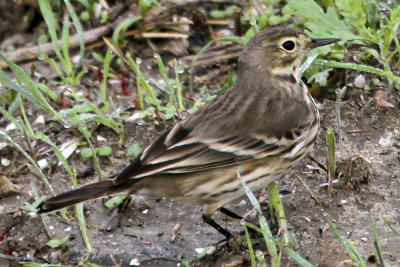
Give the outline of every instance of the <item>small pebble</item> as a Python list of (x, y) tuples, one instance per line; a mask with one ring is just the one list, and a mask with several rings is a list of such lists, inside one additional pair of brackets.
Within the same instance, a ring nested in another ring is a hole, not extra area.
[(354, 81), (354, 86), (355, 86), (359, 88), (364, 88), (366, 86), (366, 82), (364, 76), (360, 74), (360, 75), (357, 76)]
[(388, 148), (392, 146), (392, 141), (390, 136), (386, 138), (384, 137), (382, 137), (380, 138), (378, 143), (384, 148)]
[(196, 248), (195, 250), (197, 254), (199, 254), (203, 253), (203, 252), (205, 248)]
[(16, 129), (16, 125), (13, 123), (11, 123), (7, 125), (5, 130), (6, 132), (9, 131)]
[(5, 158), (2, 158), (1, 160), (1, 164), (6, 167), (10, 166), (11, 162), (11, 161)]
[(316, 106), (318, 110), (323, 110), (324, 108), (323, 104), (316, 102), (315, 105)]
[(48, 164), (47, 159), (43, 159), (38, 161), (38, 166), (41, 168), (39, 169), (44, 169), (47, 165), (48, 167)]
[(39, 115), (34, 122), (34, 124), (45, 124), (45, 120), (43, 115)]
[(97, 137), (97, 141), (106, 141), (106, 138), (102, 137), (101, 135), (97, 135), (96, 139)]
[(133, 259), (131, 260), (129, 265), (132, 266), (140, 266), (140, 261), (139, 260), (135, 258), (136, 259)]

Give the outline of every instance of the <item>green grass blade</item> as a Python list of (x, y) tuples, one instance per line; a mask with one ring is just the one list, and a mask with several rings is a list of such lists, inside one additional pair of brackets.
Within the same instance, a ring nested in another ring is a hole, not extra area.
[[(278, 220), (280, 226), (283, 230), (284, 233), (287, 233), (287, 228), (286, 217), (284, 212), (284, 208), (280, 197), (279, 194), (278, 188), (275, 182), (271, 182), (267, 187), (268, 196), (270, 207), (271, 216), (272, 218), (276, 217)], [(283, 240), (284, 244), (289, 244), (289, 240), (287, 235), (283, 233)]]
[(176, 59), (174, 59), (174, 65), (176, 80), (176, 93), (178, 105), (178, 109), (180, 113), (181, 112), (183, 111), (182, 90), (183, 91), (182, 85), (179, 78), (179, 74), (178, 63)]
[[(97, 157), (96, 152), (90, 140), (90, 133), (86, 128), (83, 132), (87, 142), (89, 145), (92, 151), (92, 158), (94, 166), (95, 169), (99, 179), (99, 181), (102, 181), (103, 179), (99, 162)], [(82, 126), (81, 129), (83, 129)]]
[(103, 102), (107, 102), (107, 86), (108, 76), (111, 59), (112, 52), (111, 49), (108, 49), (104, 60), (103, 69), (103, 81), (101, 82), (100, 89), (101, 97)]
[(18, 150), (32, 165), (35, 168), (47, 189), (51, 192), (51, 194), (55, 195), (54, 191), (51, 185), (48, 181), (46, 177), (43, 173), (39, 166), (37, 164), (35, 160), (17, 143), (13, 140), (13, 138), (5, 133), (2, 133), (0, 130), (0, 138), (8, 142)]
[(367, 216), (367, 218), (370, 223), (372, 227), (374, 240), (374, 244), (375, 256), (377, 264), (377, 266), (385, 266), (382, 255), (383, 255), (381, 247), (379, 241), (379, 239), (375, 223), (372, 220), (370, 216)]
[(26, 115), (26, 114), (23, 102), (21, 97), (19, 93), (18, 96), (20, 104), (20, 109), (22, 117), (25, 123), (25, 128), (26, 132), (24, 132), (29, 134), (29, 137), (34, 137), (34, 133), (30, 123)]
[(86, 229), (87, 229), (86, 224), (86, 222), (83, 211), (83, 205), (84, 204), (80, 203), (74, 206), (76, 216), (78, 220), (79, 225), (82, 235), (84, 242), (88, 251), (88, 252), (92, 252), (92, 248), (89, 237), (88, 237)]
[[(32, 194), (34, 198), (35, 202), (34, 204), (39, 205), (43, 200), (43, 199), (39, 197), (38, 191), (33, 181), (30, 181), (30, 183)], [(42, 222), (45, 228), (47, 233), (49, 234), (50, 232), (49, 226), (50, 224), (50, 220), (48, 215), (46, 214), (42, 214), (41, 217)], [(34, 207), (37, 208), (37, 206)]]
[(38, 83), (37, 86), (40, 90), (48, 96), (51, 100), (55, 102), (55, 100), (56, 102), (58, 97), (57, 93), (56, 93), (50, 89), (47, 85), (42, 83)]
[(80, 66), (82, 61), (84, 57), (84, 40), (83, 27), (74, 9), (69, 0), (64, 0), (65, 4), (70, 15), (74, 26), (77, 32), (79, 38), (80, 44), (80, 53), (79, 60), (76, 67)]
[(273, 239), (274, 243), (281, 249), (284, 251), (286, 255), (287, 255), (298, 264), (303, 267), (314, 267), (314, 265), (309, 262), (296, 253), (295, 251), (283, 245), (279, 240), (275, 239)]
[(45, 54), (40, 50), (40, 46), (39, 45), (39, 49), (40, 57), (41, 57), (45, 60), (56, 73), (61, 79), (65, 84), (69, 84), (69, 82), (55, 60)]
[(243, 188), (246, 194), (254, 208), (257, 210), (259, 217), (259, 221), (266, 244), (269, 252), (271, 256), (271, 266), (275, 267), (279, 266), (279, 258), (277, 252), (276, 247), (273, 241), (273, 237), (267, 222), (264, 216), (262, 215), (260, 206), (256, 198), (250, 189), (246, 184), (243, 179), (242, 180), (240, 173), (241, 169), (239, 166), (237, 173), (237, 177)]
[(62, 43), (62, 53), (63, 57), (59, 58), (64, 68), (67, 77), (70, 78), (70, 82), (72, 85), (73, 81), (72, 82), (71, 78), (73, 75), (73, 68), (69, 52), (70, 45), (69, 24), (69, 18), (66, 14), (66, 16), (64, 16), (61, 39)]
[(76, 187), (78, 186), (75, 174), (71, 168), (70, 167), (66, 159), (62, 153), (58, 148), (50, 139), (50, 138), (41, 132), (35, 132), (35, 137), (50, 145), (52, 148), (55, 154), (60, 161), (63, 165), (66, 170), (70, 176), (72, 180), (74, 186)]
[(346, 242), (343, 240), (336, 228), (333, 224), (329, 219), (328, 217), (324, 216), (324, 217), (328, 224), (331, 230), (334, 234), (336, 238), (340, 243), (348, 255), (358, 266), (362, 267), (366, 267), (366, 266), (362, 261), (360, 256), (352, 244), (346, 240)]
[(0, 71), (0, 83), (4, 86), (10, 87), (12, 89), (19, 93), (27, 100), (39, 107), (40, 109), (45, 110), (46, 108), (28, 91), (17, 83), (12, 80), (8, 75), (1, 70)]
[[(137, 63), (135, 63), (129, 53), (125, 55), (131, 67), (135, 73), (138, 83), (140, 82), (143, 87), (146, 91), (149, 96), (155, 103), (159, 103), (161, 101), (159, 100), (158, 100), (153, 91), (149, 85), (141, 72), (139, 67)], [(160, 104), (156, 105), (158, 110), (160, 110)]]
[(142, 18), (141, 16), (137, 16), (137, 17), (127, 19), (121, 22), (115, 29), (112, 36), (112, 42), (115, 47), (115, 48), (119, 48), (119, 41), (130, 26), (136, 23), (141, 20), (142, 20)]
[(0, 113), (8, 120), (16, 125), (18, 129), (20, 129), (22, 132), (24, 129), (24, 125), (1, 106), (0, 107)]
[(39, 89), (29, 75), (21, 68), (13, 62), (8, 59), (5, 55), (0, 52), (0, 56), (8, 65), (17, 77), (20, 82), (24, 84), (27, 89), (29, 93), (25, 90), (23, 90), (21, 86), (18, 85), (10, 79), (8, 75), (7, 75), (2, 71), (0, 71), (0, 79), (4, 80), (10, 87), (17, 91), (21, 93), (22, 96), (33, 103), (37, 105), (43, 110), (55, 114), (56, 112), (50, 105)]
[(328, 153), (329, 164), (330, 170), (330, 174), (333, 180), (334, 179), (336, 178), (336, 167), (335, 148), (335, 140), (333, 131), (330, 129), (328, 129), (326, 133), (326, 138)]
[(39, 3), (39, 7), (41, 11), (43, 17), (47, 25), (49, 34), (53, 44), (53, 48), (58, 58), (62, 58), (61, 52), (57, 37), (57, 25), (54, 14), (51, 8), (50, 1), (48, 0), (39, 0), (38, 3)]
[(400, 83), (400, 77), (388, 72), (381, 69), (375, 68), (370, 66), (351, 63), (345, 63), (333, 61), (324, 60), (320, 59), (315, 59), (313, 62), (314, 65), (321, 66), (337, 68), (350, 69), (360, 71), (367, 72), (383, 76), (397, 83)]
[(158, 55), (156, 56), (159, 69), (164, 81), (165, 82), (168, 89), (169, 89), (170, 95), (170, 103), (172, 103), (175, 108), (177, 114), (179, 115), (178, 105), (176, 96), (174, 88), (172, 87), (166, 74), (166, 72), (164, 64), (160, 56)]
[(393, 232), (394, 233), (399, 236), (400, 236), (400, 232), (396, 230), (386, 218), (382, 217), (382, 218), (384, 221)]
[(249, 253), (250, 254), (251, 264), (252, 267), (256, 267), (256, 264), (255, 255), (251, 241), (250, 235), (247, 228), (246, 223), (244, 226), (246, 239), (247, 241)]

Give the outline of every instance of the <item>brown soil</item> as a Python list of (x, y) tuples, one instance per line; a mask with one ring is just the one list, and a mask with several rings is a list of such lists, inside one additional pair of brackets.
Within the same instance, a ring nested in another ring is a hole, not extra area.
[[(277, 182), (285, 209), (290, 231), (298, 241), (291, 246), (301, 256), (318, 266), (351, 266), (351, 260), (329, 228), (324, 216), (331, 220), (343, 238), (350, 240), (364, 260), (373, 266), (371, 255), (374, 251), (373, 229), (370, 220), (376, 225), (377, 231), (385, 262), (394, 265), (400, 265), (400, 236), (395, 235), (382, 219), (387, 219), (395, 229), (400, 229), (400, 93), (383, 79), (379, 85), (369, 92), (350, 85), (341, 104), (340, 129), (343, 140), (338, 140), (338, 126), (334, 94), (326, 94), (316, 99), (321, 105), (322, 128), (312, 155), (325, 166), (326, 152), (325, 136), (327, 127), (336, 132), (338, 167), (342, 174), (339, 182), (334, 184), (333, 196), (329, 198), (327, 188), (327, 173), (309, 159), (304, 159), (300, 165)], [(44, 227), (41, 218), (23, 209), (24, 204), (34, 202), (30, 183), (35, 183), (40, 195), (46, 193), (43, 184), (25, 165), (27, 161), (19, 154), (13, 168), (19, 171), (11, 174), (10, 180), (21, 187), (21, 193), (0, 199), (0, 266), (17, 266), (25, 262), (34, 262), (71, 265), (75, 265), (86, 260), (101, 266), (129, 266), (135, 259), (143, 266), (175, 266), (182, 261), (188, 261), (190, 266), (249, 266), (250, 259), (242, 227), (239, 222), (227, 219), (225, 215), (216, 213), (214, 219), (241, 237), (238, 244), (230, 246), (218, 245), (214, 254), (198, 260), (196, 249), (213, 246), (224, 238), (201, 220), (201, 206), (188, 206), (179, 202), (163, 198), (159, 199), (149, 196), (135, 196), (122, 209), (114, 210), (105, 207), (100, 199), (84, 205), (89, 237), (94, 251), (88, 253), (83, 242), (76, 219), (70, 215), (69, 222), (65, 222), (58, 216), (49, 215), (48, 232)], [(173, 121), (164, 121), (158, 115), (144, 119), (143, 124), (124, 123), (124, 144), (118, 144), (119, 137), (107, 127), (97, 127), (92, 136), (103, 136), (107, 141), (93, 141), (95, 146), (110, 145), (114, 148), (112, 156), (99, 160), (105, 177), (118, 172), (132, 159), (124, 153), (131, 144), (137, 143), (143, 148), (154, 138), (172, 125)], [(78, 136), (76, 129), (67, 130), (47, 120), (46, 125), (35, 125), (35, 130), (42, 131), (59, 144)], [(46, 173), (56, 192), (66, 191), (71, 183), (63, 167), (54, 167)], [(246, 197), (226, 207), (238, 214), (250, 214), (247, 219), (256, 222), (255, 213)], [(93, 165), (91, 159), (82, 160), (80, 153), (74, 153), (69, 160), (71, 166), (82, 172)], [(123, 97), (121, 91), (112, 91), (115, 106), (120, 109), (133, 102), (131, 97)], [(45, 244), (51, 239), (61, 239), (70, 234), (69, 240), (63, 248), (50, 248)], [(388, 93), (387, 101), (396, 107), (392, 108), (378, 107), (376, 98), (384, 91)], [(255, 248), (264, 252), (265, 258), (269, 259), (262, 236), (255, 234), (253, 240)], [(261, 202), (265, 216), (269, 217), (269, 209), (265, 191), (256, 193)], [(14, 159), (14, 150), (9, 147), (0, 150), (0, 158)], [(143, 51), (144, 64), (156, 65), (147, 46)], [(294, 175), (299, 175), (318, 198), (319, 203), (312, 199), (310, 194)], [(35, 120), (40, 112), (32, 106), (26, 106), (31, 121)], [(284, 254), (280, 266), (298, 266)], [(349, 72), (341, 82), (348, 85), (358, 73)], [(89, 75), (84, 78), (95, 87), (99, 84), (94, 75)], [(97, 178), (87, 178), (79, 181), (80, 185), (92, 182)], [(9, 175), (9, 168), (0, 165), (0, 172)], [(381, 138), (391, 139), (386, 146), (380, 144)], [(0, 129), (4, 128), (8, 123), (3, 118), (0, 122)], [(50, 70), (38, 61), (38, 66), (43, 68), (43, 74)], [(154, 69), (152, 75), (160, 79), (159, 75)], [(366, 75), (367, 82), (374, 78)], [(136, 50), (141, 55), (140, 45)]]

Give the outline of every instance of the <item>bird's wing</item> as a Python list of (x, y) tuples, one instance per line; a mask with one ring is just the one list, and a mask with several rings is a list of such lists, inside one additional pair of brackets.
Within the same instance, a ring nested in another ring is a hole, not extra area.
[[(298, 128), (303, 126), (297, 124), (299, 119), (294, 116), (305, 117), (309, 110), (303, 103), (296, 104), (296, 100), (290, 99), (286, 101), (274, 101), (271, 105), (264, 101), (259, 107), (246, 106), (230, 101), (229, 104), (235, 105), (236, 110), (223, 114), (224, 106), (227, 101), (220, 101), (221, 97), (208, 103), (194, 115), (176, 125), (169, 131), (160, 136), (145, 149), (141, 155), (116, 178), (115, 183), (120, 183), (130, 178), (140, 178), (153, 175), (188, 173), (208, 169), (234, 165), (244, 161), (266, 157), (272, 155), (281, 155), (290, 151), (298, 144), (299, 140), (295, 133)], [(291, 104), (287, 113), (277, 113), (274, 109), (278, 108), (275, 103), (280, 103), (284, 105)], [(228, 117), (240, 114), (241, 118)], [(275, 114), (272, 116), (265, 116), (269, 114)], [(230, 96), (225, 94), (225, 98)], [(253, 125), (258, 125), (255, 129)]]
[(140, 156), (136, 159), (116, 178), (115, 183), (120, 183), (130, 178), (140, 178), (156, 174), (174, 174), (195, 172), (207, 169), (235, 165), (241, 162), (273, 155), (278, 155), (292, 149), (296, 144), (295, 140), (283, 139), (277, 139), (276, 137), (264, 138), (264, 139), (249, 135), (244, 136), (228, 135), (221, 138), (194, 136), (190, 135), (191, 131), (183, 127), (181, 123), (157, 138), (154, 142), (147, 147)]
[[(121, 173), (115, 178), (115, 183), (118, 184), (130, 178), (140, 178), (155, 174), (165, 174), (194, 172), (199, 170), (212, 168), (235, 164), (237, 160), (234, 154), (211, 149), (207, 144), (199, 142), (192, 141), (188, 134), (191, 132), (183, 128), (181, 124), (177, 124), (174, 128), (160, 136), (154, 141)], [(186, 143), (179, 143), (184, 140)]]

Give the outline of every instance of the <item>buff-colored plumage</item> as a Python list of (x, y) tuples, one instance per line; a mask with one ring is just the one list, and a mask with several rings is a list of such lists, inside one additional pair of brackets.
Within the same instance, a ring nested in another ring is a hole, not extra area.
[(299, 30), (282, 27), (278, 27), (262, 31), (253, 37), (244, 48), (240, 56), (236, 81), (230, 89), (205, 105), (193, 115), (180, 122), (149, 145), (139, 157), (114, 180), (95, 183), (48, 199), (40, 207), (40, 212), (47, 212), (90, 199), (122, 192), (146, 192), (156, 195), (179, 199), (197, 204), (206, 204), (205, 214), (208, 218), (214, 210), (245, 194), (237, 179), (237, 169), (241, 166), (241, 176), (251, 189), (256, 191), (266, 186), (272, 181), (279, 178), (303, 158), (312, 147), (318, 133), (319, 116), (313, 100), (297, 73), (301, 59), (309, 49), (338, 41), (338, 39), (312, 39)]

